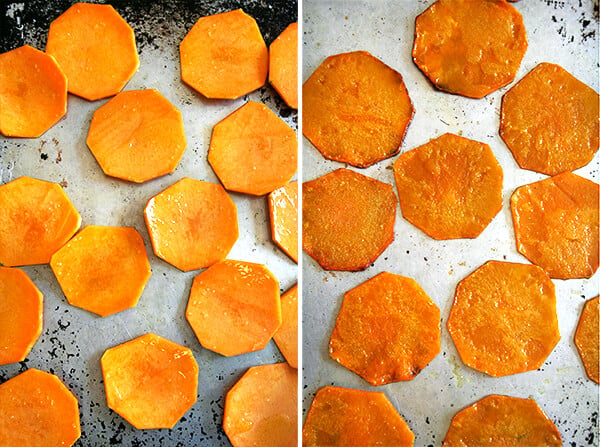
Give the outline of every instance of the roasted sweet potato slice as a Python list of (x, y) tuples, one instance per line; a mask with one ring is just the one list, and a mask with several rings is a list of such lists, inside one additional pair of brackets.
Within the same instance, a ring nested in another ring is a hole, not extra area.
[(54, 57), (67, 76), (69, 92), (89, 100), (95, 100), (114, 95), (121, 90), (138, 69), (139, 62), (133, 30), (111, 5), (84, 3), (76, 3), (51, 23), (47, 41), (46, 52)]
[(483, 231), (502, 207), (502, 191), (503, 171), (488, 145), (451, 134), (445, 134), (427, 143), (402, 154), (393, 165), (401, 210), (404, 217), (413, 224), (435, 239), (475, 238)]
[(295, 285), (281, 297), (281, 302), (282, 324), (274, 335), (273, 338), (289, 365), (294, 368), (298, 369), (298, 287)]
[(500, 134), (521, 168), (528, 169), (550, 175), (554, 175), (582, 167), (591, 161), (599, 146), (599, 95), (592, 89), (574, 77), (560, 66), (548, 63), (541, 63), (516, 84), (503, 96), (501, 109)]
[(173, 428), (182, 416), (193, 406), (197, 399), (198, 377), (198, 366), (190, 349), (154, 334), (149, 333), (130, 341), (106, 350), (101, 359), (101, 364), (108, 406), (138, 429)]
[(599, 297), (598, 296), (587, 301), (581, 314), (575, 335), (575, 344), (577, 348), (588, 376), (594, 382), (599, 383), (600, 355), (600, 325), (599, 320), (600, 316)]
[(302, 433), (304, 447), (314, 447), (381, 446), (412, 447), (414, 442), (414, 435), (404, 420), (383, 393), (366, 391), (330, 386), (325, 386), (318, 391), (311, 405), (305, 421)]
[(51, 127), (66, 113), (67, 101), (67, 80), (65, 75), (54, 58), (30, 46), (26, 45), (4, 53), (0, 54), (0, 132), (6, 136), (19, 137), (38, 137)]
[(364, 269), (377, 259), (394, 238), (394, 226), (396, 210), (396, 198), (390, 185), (346, 169), (341, 168), (333, 172), (303, 184), (303, 202), (302, 207), (303, 249), (326, 270), (340, 270), (355, 271)]
[(298, 419), (297, 410), (298, 380), (297, 371), (284, 363), (252, 367), (246, 372), (226, 395), (223, 427), (233, 447), (254, 447), (260, 446), (297, 447), (297, 429)]
[(105, 174), (111, 176), (134, 182), (143, 182), (173, 172), (183, 154), (186, 147), (186, 141), (181, 112), (175, 107), (155, 89), (128, 91), (119, 93), (107, 103), (94, 112), (86, 142)]
[(29, 369), (24, 372), (0, 385), (0, 445), (10, 447), (25, 446), (29, 447), (72, 446), (81, 435), (78, 402), (76, 398), (61, 381), (57, 376), (35, 369)]
[(149, 200), (144, 212), (146, 222), (155, 254), (181, 270), (186, 271), (207, 267), (225, 258), (238, 238), (237, 210), (235, 204), (220, 185), (188, 178), (184, 178)]
[(518, 251), (535, 264), (541, 267), (554, 279), (590, 278), (599, 267), (599, 185), (572, 173), (567, 172), (516, 189), (511, 198), (511, 208)]
[(181, 75), (183, 81), (206, 97), (218, 99), (233, 99), (238, 98), (263, 86), (267, 77), (269, 61), (268, 50), (255, 20), (240, 9), (200, 18), (186, 35), (180, 45)]
[(527, 38), (522, 16), (515, 8), (504, 0), (438, 0), (416, 19), (414, 44), (412, 53), (414, 62), (437, 88), (444, 91), (473, 98), (481, 98), (513, 81), (527, 48)]
[(388, 158), (398, 153), (406, 131), (414, 113), (414, 109), (401, 75), (367, 52), (357, 51), (328, 57), (315, 71), (303, 85), (303, 133), (322, 154), (325, 158), (350, 164), (357, 167), (367, 167), (382, 159)]
[(269, 50), (269, 81), (289, 107), (296, 109), (298, 108), (298, 23), (291, 23), (271, 44)]
[(298, 261), (298, 183), (295, 181), (273, 191), (269, 195), (269, 203), (271, 230), (271, 235), (274, 242), (297, 263)]
[(515, 374), (540, 368), (557, 343), (560, 338), (556, 310), (556, 300), (554, 284), (541, 268), (533, 265), (493, 261), (489, 261), (461, 281), (456, 288), (454, 301), (448, 321), (448, 329), (461, 358), (466, 365), (495, 377)]
[(23, 270), (0, 266), (0, 365), (24, 361), (41, 333), (42, 327), (43, 303), (43, 295)]
[(503, 446), (526, 447), (540, 446), (549, 447), (558, 447), (562, 446), (561, 436), (557, 428), (541, 409), (533, 399), (525, 399), (500, 395), (490, 395), (457, 413), (454, 417), (442, 445), (444, 447), (470, 447)]
[(226, 189), (254, 195), (264, 195), (288, 183), (297, 170), (297, 157), (298, 145), (295, 131), (270, 110), (265, 104), (249, 101), (215, 126), (212, 133), (208, 156), (208, 161)]
[(23, 176), (10, 182), (0, 186), (0, 241), (0, 264), (7, 266), (16, 266), (49, 263), (52, 255), (69, 240), (79, 228), (81, 221), (81, 217), (61, 187), (57, 184)]

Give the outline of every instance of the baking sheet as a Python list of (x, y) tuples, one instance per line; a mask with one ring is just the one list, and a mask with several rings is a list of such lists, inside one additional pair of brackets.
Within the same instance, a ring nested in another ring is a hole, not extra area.
[[(108, 100), (91, 102), (69, 95), (67, 115), (39, 139), (8, 139), (0, 136), (0, 184), (24, 175), (61, 183), (82, 216), (82, 224), (134, 226), (143, 237), (152, 268), (152, 275), (136, 308), (103, 318), (69, 305), (48, 265), (23, 268), (44, 294), (44, 325), (42, 334), (24, 363), (0, 366), (0, 383), (31, 367), (56, 373), (79, 399), (82, 435), (76, 446), (231, 446), (221, 427), (225, 394), (250, 366), (285, 361), (273, 341), (261, 352), (226, 358), (201, 347), (184, 315), (192, 279), (198, 272), (183, 273), (153, 255), (143, 216), (143, 209), (148, 199), (185, 176), (212, 182), (219, 182), (206, 159), (212, 127), (248, 100), (262, 101), (293, 127), (297, 129), (297, 113), (286, 107), (271, 87), (264, 87), (238, 100), (228, 101), (207, 100), (181, 82), (178, 44), (199, 17), (241, 7), (257, 21), (268, 46), (288, 24), (297, 20), (297, 2), (293, 0), (270, 2), (259, 0), (171, 1), (156, 2), (134, 1), (111, 3), (135, 30), (141, 67), (124, 89), (156, 88), (182, 112), (188, 147), (174, 173), (142, 184), (133, 184), (105, 176), (84, 142), (92, 113)], [(172, 430), (137, 430), (107, 407), (99, 360), (104, 350), (148, 332), (153, 332), (191, 348), (199, 365), (198, 401)], [(238, 211), (240, 236), (227, 258), (266, 264), (279, 280), (282, 293), (297, 282), (297, 265), (270, 241), (267, 198), (231, 194)], [(0, 11), (0, 53), (26, 43), (43, 50), (50, 22), (68, 8), (71, 2), (34, 0), (26, 2), (4, 2)]]
[[(502, 378), (493, 378), (464, 366), (445, 327), (457, 283), (489, 259), (525, 263), (529, 262), (516, 251), (509, 201), (515, 187), (542, 179), (544, 175), (520, 169), (498, 134), (500, 98), (512, 84), (478, 101), (436, 91), (411, 60), (415, 18), (431, 4), (432, 0), (402, 0), (342, 1), (305, 0), (303, 4), (303, 81), (331, 54), (365, 49), (402, 74), (416, 111), (400, 152), (414, 148), (446, 132), (456, 133), (489, 144), (504, 170), (503, 208), (481, 235), (473, 240), (435, 241), (403, 219), (398, 208), (394, 241), (369, 268), (361, 272), (325, 272), (306, 254), (303, 261), (303, 411), (305, 416), (316, 391), (327, 384), (384, 392), (405, 419), (415, 434), (415, 446), (440, 446), (453, 415), (459, 410), (492, 393), (524, 397), (532, 396), (556, 424), (567, 447), (598, 445), (598, 386), (587, 378), (573, 342), (574, 332), (584, 301), (599, 294), (599, 273), (587, 280), (555, 280), (560, 333), (562, 338), (540, 370)], [(328, 354), (329, 338), (345, 292), (382, 271), (387, 271), (415, 278), (442, 311), (442, 351), (414, 380), (374, 387), (330, 358)], [(524, 0), (513, 4), (523, 15), (530, 44), (515, 79), (520, 79), (541, 61), (557, 63), (598, 92), (598, 2), (588, 1)], [(310, 180), (345, 165), (325, 158), (303, 137), (303, 180)], [(397, 156), (365, 169), (350, 168), (395, 186), (391, 166)], [(597, 153), (594, 160), (576, 173), (599, 182), (599, 157)]]

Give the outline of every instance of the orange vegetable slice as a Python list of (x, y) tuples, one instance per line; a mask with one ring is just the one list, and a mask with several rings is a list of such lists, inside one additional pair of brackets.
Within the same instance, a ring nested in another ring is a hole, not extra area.
[(346, 169), (342, 168), (333, 172), (303, 184), (302, 222), (303, 240), (303, 249), (326, 270), (342, 270), (355, 271), (364, 269), (377, 259), (394, 238), (394, 227), (396, 208), (396, 198), (390, 185)]
[(289, 107), (296, 109), (298, 108), (298, 23), (291, 23), (271, 44), (269, 50), (269, 81)]
[(78, 403), (77, 399), (67, 388), (58, 377), (52, 374), (31, 368), (0, 385), (0, 446), (11, 446), (45, 447), (54, 446), (72, 446), (81, 435)]
[(411, 101), (401, 75), (366, 51), (357, 51), (328, 57), (315, 71), (303, 85), (303, 133), (325, 158), (350, 164), (357, 167), (367, 167), (383, 159), (388, 158), (398, 153), (414, 111)]
[(111, 176), (134, 182), (143, 182), (173, 172), (182, 156), (186, 147), (186, 141), (181, 112), (175, 107), (155, 89), (121, 92), (94, 112), (88, 133), (86, 142), (105, 174)]
[(447, 324), (451, 336), (463, 362), (470, 367), (495, 377), (515, 374), (540, 368), (557, 343), (560, 338), (556, 310), (556, 300), (554, 284), (541, 268), (533, 265), (493, 261), (489, 261), (461, 281), (457, 286), (454, 301)]
[(67, 101), (67, 80), (65, 75), (54, 58), (30, 46), (26, 45), (10, 51), (0, 54), (0, 132), (6, 136), (31, 138), (38, 137), (55, 124), (66, 113)]
[(288, 183), (297, 170), (297, 158), (298, 144), (294, 130), (270, 110), (266, 105), (253, 101), (249, 101), (215, 126), (212, 133), (208, 156), (208, 161), (226, 189), (253, 195), (264, 195)]
[(445, 134), (429, 142), (402, 154), (394, 164), (394, 171), (400, 205), (403, 216), (410, 222), (435, 239), (475, 238), (483, 231), (502, 207), (502, 191), (503, 171), (488, 145), (451, 134)]
[(269, 203), (271, 230), (272, 239), (277, 245), (297, 263), (298, 261), (298, 183), (295, 181), (273, 191), (269, 195)]
[(575, 335), (575, 343), (585, 368), (588, 377), (593, 381), (600, 384), (600, 325), (599, 320), (600, 316), (599, 297), (598, 296), (587, 301), (581, 314)]
[(240, 261), (224, 260), (210, 267), (195, 277), (192, 286), (186, 312), (186, 317), (201, 344), (205, 348), (225, 356), (232, 356), (263, 349), (280, 326), (282, 321), (278, 281), (264, 265)]
[(298, 419), (297, 410), (298, 380), (297, 371), (291, 368), (285, 363), (280, 363), (253, 367), (249, 369), (226, 395), (223, 427), (233, 447), (251, 447), (258, 446), (297, 447), (297, 427)]
[(236, 205), (220, 185), (188, 178), (184, 178), (150, 199), (144, 211), (145, 218), (154, 251), (157, 256), (181, 270), (186, 271), (207, 267), (225, 258), (238, 238), (238, 226)]
[(537, 446), (554, 447), (560, 447), (562, 443), (560, 434), (557, 428), (541, 409), (533, 399), (525, 399), (501, 395), (490, 395), (457, 413), (454, 417), (442, 445), (444, 447), (469, 447), (502, 446), (527, 447)]
[(441, 336), (440, 323), (440, 310), (414, 279), (383, 272), (345, 293), (343, 301), (329, 343), (329, 352), (332, 358), (373, 385), (381, 385), (392, 382), (412, 380), (440, 351)]
[(551, 175), (574, 170), (587, 164), (591, 161), (599, 146), (599, 95), (591, 88), (574, 77), (560, 66), (548, 63), (541, 63), (516, 84), (503, 96), (501, 109), (500, 134), (520, 167)]
[(24, 361), (42, 332), (43, 295), (23, 270), (5, 267), (0, 267), (0, 365)]
[(290, 366), (297, 369), (298, 367), (298, 287), (295, 285), (281, 297), (281, 304), (282, 324), (273, 336), (274, 340)]
[(0, 255), (0, 264), (7, 266), (14, 266), (50, 263), (50, 258), (59, 248), (63, 246), (80, 227), (81, 217), (63, 190), (61, 185), (24, 176), (0, 186)]
[(101, 359), (101, 364), (108, 406), (138, 429), (173, 428), (185, 413), (193, 406), (197, 399), (198, 377), (198, 365), (190, 349), (154, 334), (149, 333), (128, 342), (106, 350)]
[(181, 74), (182, 80), (207, 98), (224, 99), (236, 99), (263, 86), (267, 77), (269, 61), (268, 51), (257, 24), (255, 20), (240, 9), (200, 18), (187, 34), (180, 44)]
[(412, 447), (414, 442), (414, 435), (402, 417), (386, 397), (384, 393), (364, 391), (332, 386), (327, 386), (320, 389), (315, 396), (307, 415), (304, 425), (302, 434), (304, 447), (319, 447), (324, 446), (335, 447), (358, 446), (383, 446)]
[(543, 268), (550, 277), (562, 279), (579, 278), (590, 278), (599, 267), (599, 185), (589, 180), (571, 173), (563, 173), (550, 178), (517, 188), (511, 198), (511, 208), (518, 251), (533, 263)]
[(503, 0), (438, 0), (416, 19), (414, 44), (412, 53), (414, 62), (438, 89), (451, 93), (474, 98), (481, 98), (513, 81), (517, 72), (528, 45), (525, 28), (521, 14), (511, 5)]
[(150, 267), (142, 237), (133, 227), (123, 227), (87, 226), (52, 256), (50, 265), (69, 303), (104, 317), (136, 306), (151, 273)]

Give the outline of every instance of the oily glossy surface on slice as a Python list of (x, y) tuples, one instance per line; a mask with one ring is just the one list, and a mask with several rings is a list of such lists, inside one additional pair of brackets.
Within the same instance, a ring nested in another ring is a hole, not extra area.
[(298, 288), (296, 284), (281, 297), (281, 302), (282, 324), (274, 335), (273, 338), (289, 365), (294, 368), (298, 369)]
[(594, 382), (599, 383), (600, 355), (600, 329), (599, 316), (600, 312), (599, 301), (599, 297), (598, 296), (587, 301), (581, 314), (575, 335), (575, 343), (588, 376)]
[(269, 195), (269, 204), (271, 231), (271, 237), (276, 244), (296, 262), (298, 262), (298, 182), (294, 181), (289, 183), (284, 186), (273, 191)]

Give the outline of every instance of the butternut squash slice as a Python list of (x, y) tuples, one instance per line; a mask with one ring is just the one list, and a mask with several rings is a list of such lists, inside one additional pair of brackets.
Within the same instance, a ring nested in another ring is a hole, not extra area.
[(600, 317), (599, 297), (597, 296), (585, 302), (576, 331), (574, 340), (588, 377), (593, 381), (600, 384), (599, 374), (600, 366), (600, 325), (599, 321)]
[(298, 108), (298, 23), (291, 23), (271, 44), (269, 50), (269, 81), (289, 107), (296, 109)]
[(289, 365), (293, 368), (298, 368), (298, 286), (295, 285), (281, 297), (281, 302), (282, 324), (274, 335), (273, 338)]
[(273, 191), (269, 195), (269, 205), (271, 229), (271, 235), (274, 242), (297, 263), (298, 261), (298, 183), (295, 181)]

